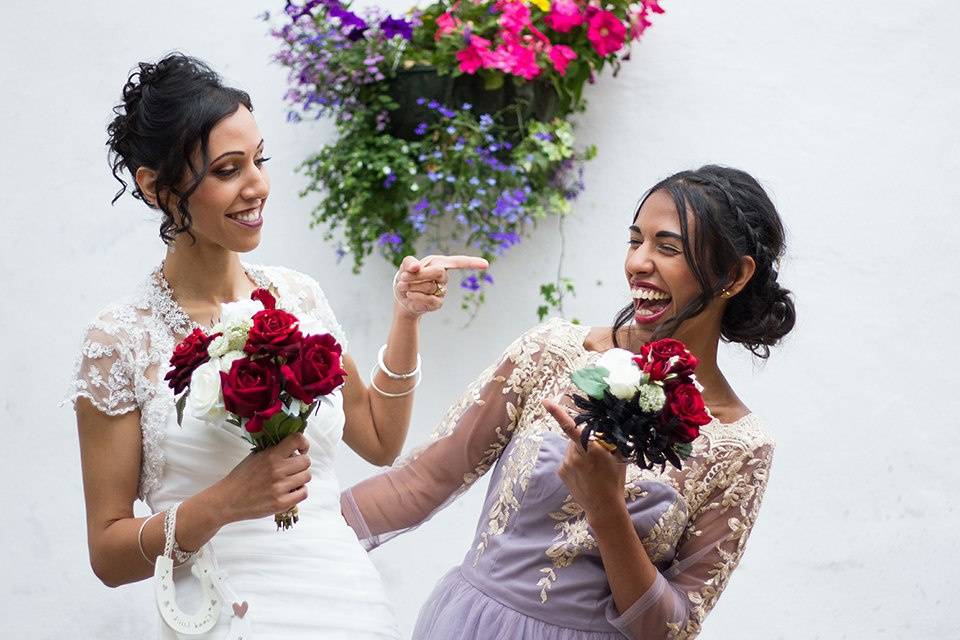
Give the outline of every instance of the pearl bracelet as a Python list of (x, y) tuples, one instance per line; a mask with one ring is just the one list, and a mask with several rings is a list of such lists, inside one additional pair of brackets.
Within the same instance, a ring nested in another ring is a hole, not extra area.
[(187, 552), (181, 549), (175, 538), (176, 520), (177, 512), (181, 503), (176, 503), (165, 511), (164, 526), (165, 544), (164, 551), (164, 555), (173, 559), (175, 563), (182, 564), (191, 558), (196, 552)]
[(419, 375), (421, 371), (421, 365), (422, 363), (420, 353), (417, 354), (416, 367), (411, 371), (409, 373), (399, 374), (392, 371), (385, 365), (384, 357), (387, 346), (385, 343), (380, 349), (378, 353), (378, 365), (380, 370), (391, 379), (400, 380), (408, 379)]
[(420, 384), (422, 380), (422, 374), (419, 367), (414, 371), (417, 377), (414, 386), (409, 390), (399, 393), (389, 393), (379, 388), (376, 384), (374, 380), (378, 367), (375, 365), (371, 371), (370, 384), (373, 389), (381, 395), (388, 398), (395, 398), (407, 396), (412, 393)]

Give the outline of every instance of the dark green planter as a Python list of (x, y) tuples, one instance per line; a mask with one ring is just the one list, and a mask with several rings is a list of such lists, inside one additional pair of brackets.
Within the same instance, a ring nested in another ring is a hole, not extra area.
[(485, 88), (483, 78), (475, 75), (462, 75), (455, 78), (448, 75), (439, 75), (433, 67), (424, 66), (399, 71), (394, 79), (390, 79), (390, 96), (400, 105), (391, 114), (390, 131), (393, 135), (406, 140), (418, 139), (415, 130), (421, 122), (434, 123), (438, 115), (425, 105), (417, 105), (417, 99), (434, 100), (451, 108), (458, 109), (465, 103), (470, 103), (474, 113), (495, 115), (503, 112), (503, 121), (511, 138), (519, 137), (519, 121), (532, 118), (544, 122), (551, 120), (557, 115), (558, 96), (550, 83), (539, 81), (529, 82), (507, 76), (501, 87), (491, 90)]

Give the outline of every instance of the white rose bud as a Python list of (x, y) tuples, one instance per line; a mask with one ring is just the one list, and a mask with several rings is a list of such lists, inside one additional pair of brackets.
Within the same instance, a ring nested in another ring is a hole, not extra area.
[(625, 400), (632, 399), (643, 379), (644, 375), (642, 371), (633, 361), (634, 353), (623, 349), (615, 348), (605, 352), (597, 362), (596, 366), (606, 368), (609, 373), (603, 380), (609, 385), (611, 394), (618, 398)]
[(186, 403), (186, 407), (190, 415), (201, 420), (212, 422), (225, 418), (226, 414), (221, 393), (220, 368), (218, 359), (212, 359), (198, 367), (192, 374), (189, 387), (190, 391)]

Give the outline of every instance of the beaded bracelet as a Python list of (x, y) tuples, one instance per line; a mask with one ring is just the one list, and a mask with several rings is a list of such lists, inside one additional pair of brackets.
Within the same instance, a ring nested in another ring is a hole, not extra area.
[(186, 552), (180, 547), (175, 538), (176, 522), (177, 512), (181, 503), (176, 503), (165, 511), (164, 528), (165, 540), (164, 555), (173, 559), (175, 563), (182, 564), (191, 558), (197, 552)]

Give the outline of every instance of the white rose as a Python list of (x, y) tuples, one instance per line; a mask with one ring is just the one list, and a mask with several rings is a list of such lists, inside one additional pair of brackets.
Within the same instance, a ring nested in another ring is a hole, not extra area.
[(609, 373), (603, 380), (609, 385), (611, 394), (618, 398), (626, 400), (632, 399), (644, 377), (642, 370), (633, 362), (634, 353), (623, 349), (615, 348), (605, 351), (598, 361), (596, 366), (606, 368)]
[(264, 309), (263, 304), (257, 300), (237, 300), (239, 301), (225, 303), (221, 305), (221, 315), (219, 324), (226, 327), (245, 321), (249, 321), (254, 314)]
[(190, 391), (186, 403), (186, 407), (190, 414), (196, 418), (210, 422), (222, 419), (226, 416), (221, 390), (219, 359), (212, 359), (198, 367), (192, 374), (189, 387)]
[(230, 351), (217, 360), (219, 360), (219, 370), (227, 373), (229, 372), (234, 361), (235, 361), (246, 356), (245, 352), (239, 351)]

